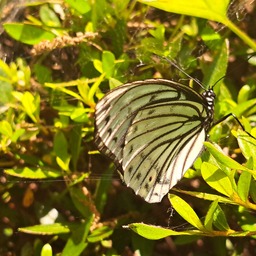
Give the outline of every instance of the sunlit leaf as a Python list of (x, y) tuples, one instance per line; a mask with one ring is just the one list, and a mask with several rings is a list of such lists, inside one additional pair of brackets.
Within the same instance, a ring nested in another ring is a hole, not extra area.
[(214, 211), (213, 216), (213, 225), (220, 230), (225, 230), (223, 231), (227, 230), (226, 231), (230, 230), (229, 226), (227, 222), (227, 220), (224, 213), (220, 207), (221, 206), (217, 205)]
[(174, 235), (200, 235), (200, 231), (195, 230), (182, 231), (178, 232), (170, 229), (159, 226), (155, 226), (142, 223), (133, 223), (126, 226), (124, 227), (127, 228), (128, 228), (140, 235), (148, 239), (157, 240), (166, 237)]
[(56, 155), (56, 160), (58, 164), (63, 170), (68, 171), (69, 169), (70, 156), (68, 152), (68, 144), (66, 139), (63, 133), (61, 132), (59, 132), (55, 134), (54, 141), (54, 151)]
[(243, 166), (234, 160), (229, 157), (225, 155), (213, 145), (209, 142), (206, 142), (204, 143), (208, 150), (213, 156), (217, 161), (218, 162), (227, 167), (238, 170), (247, 170), (247, 168)]
[(0, 134), (7, 136), (10, 138), (11, 138), (13, 134), (13, 130), (10, 123), (5, 120), (4, 120), (0, 122)]
[(55, 224), (43, 225), (38, 225), (27, 227), (19, 228), (19, 231), (24, 233), (42, 235), (53, 235), (60, 234), (69, 233), (70, 231), (69, 227), (61, 223), (53, 223)]
[(101, 241), (109, 237), (114, 232), (113, 228), (111, 228), (107, 226), (104, 226), (94, 230), (88, 237), (89, 238), (87, 238), (89, 242), (93, 243)]
[(170, 201), (173, 208), (188, 222), (192, 225), (200, 230), (204, 230), (204, 226), (195, 212), (189, 204), (179, 197), (173, 194), (168, 194), (168, 197)]
[(55, 36), (52, 32), (47, 31), (41, 27), (39, 26), (27, 24), (13, 23), (5, 23), (3, 26), (7, 33), (12, 37), (18, 41), (22, 42), (26, 44), (32, 45), (40, 43), (43, 40), (51, 40), (56, 37)]
[(241, 199), (245, 202), (248, 200), (249, 190), (250, 190), (251, 178), (252, 177), (250, 173), (244, 172), (242, 172), (240, 176), (238, 181), (237, 192)]
[(105, 72), (107, 78), (109, 78), (113, 76), (114, 69), (115, 63), (115, 58), (114, 54), (108, 51), (104, 51), (102, 54), (102, 66), (103, 72)]
[(138, 0), (141, 2), (148, 5), (170, 12), (198, 17), (216, 21), (221, 22), (225, 22), (226, 18), (227, 10), (229, 2), (229, 0), (219, 0), (215, 1), (207, 0), (197, 0), (193, 1), (187, 0), (177, 1), (179, 2), (172, 0)]
[(213, 165), (209, 163), (204, 162), (201, 167), (201, 170), (202, 176), (209, 186), (221, 193), (229, 197), (231, 197), (233, 194), (233, 187), (229, 177), (221, 170), (216, 166)]
[(90, 11), (91, 7), (89, 1), (87, 0), (65, 0), (66, 4), (67, 3), (78, 12), (82, 14), (84, 14)]
[(51, 245), (47, 243), (48, 244), (45, 244), (42, 248), (41, 252), (41, 256), (52, 256), (53, 254)]
[(210, 231), (212, 230), (212, 226), (214, 219), (214, 213), (218, 204), (218, 203), (217, 199), (216, 201), (212, 202), (208, 210), (204, 221), (204, 225), (206, 229)]
[(50, 9), (48, 5), (42, 5), (39, 12), (40, 17), (44, 24), (50, 27), (60, 27), (61, 25), (61, 24), (58, 17), (55, 12), (51, 9)]
[(21, 178), (28, 179), (40, 179), (55, 178), (60, 177), (63, 175), (61, 171), (57, 170), (53, 170), (45, 168), (35, 168), (23, 167), (25, 168), (10, 169), (6, 169), (4, 172), (9, 175)]

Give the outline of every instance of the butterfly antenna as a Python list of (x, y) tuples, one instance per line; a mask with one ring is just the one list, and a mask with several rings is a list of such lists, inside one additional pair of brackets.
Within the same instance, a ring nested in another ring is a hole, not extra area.
[(226, 77), (226, 75), (223, 76), (216, 81), (211, 88), (212, 90), (216, 84), (220, 81)]
[(203, 89), (205, 90), (205, 88), (201, 82), (197, 79), (191, 76), (186, 72), (178, 65), (173, 61), (165, 57), (161, 57), (164, 59), (176, 68), (181, 72), (194, 81)]

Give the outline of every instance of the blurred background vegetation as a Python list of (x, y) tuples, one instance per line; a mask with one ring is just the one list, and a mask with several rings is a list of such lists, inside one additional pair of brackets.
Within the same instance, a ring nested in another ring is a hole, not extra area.
[[(215, 85), (214, 90), (217, 95), (215, 113), (216, 121), (231, 112), (236, 114), (247, 131), (255, 136), (256, 106), (256, 59), (254, 55), (256, 47), (253, 41), (256, 37), (256, 11), (254, 1), (215, 1), (214, 8), (225, 16), (205, 16), (199, 10), (188, 17), (185, 7), (177, 3), (172, 4), (177, 13), (170, 12), (169, 5), (161, 5), (162, 1), (156, 1), (155, 8), (136, 1), (105, 0), (89, 1), (84, 0), (6, 1), (1, 0), (0, 5), (1, 14), (0, 39), (0, 182), (1, 207), (0, 212), (0, 255), (199, 255), (255, 255), (256, 189), (254, 173), (236, 171), (245, 168), (256, 170), (255, 142), (250, 141), (251, 146), (236, 138), (239, 127), (236, 121), (231, 119), (214, 126), (210, 133), (210, 141), (216, 142), (226, 155), (236, 160), (235, 164), (223, 155), (219, 156), (210, 145), (177, 186), (179, 194), (194, 210), (199, 221), (212, 220), (207, 233), (194, 234), (191, 229), (205, 230), (183, 214), (174, 201), (172, 208), (167, 197), (160, 203), (149, 205), (123, 185), (112, 163), (99, 153), (93, 141), (94, 133), (94, 109), (97, 102), (109, 90), (125, 82), (162, 77), (180, 82), (202, 92), (201, 88), (171, 64), (168, 59), (175, 63), (187, 73), (201, 82), (206, 90), (225, 74), (225, 79)], [(136, 222), (158, 225), (177, 232), (187, 231), (187, 235), (173, 236), (163, 235), (157, 236), (152, 229), (140, 235), (122, 226)], [(207, 170), (215, 170), (210, 164), (219, 162), (223, 183), (208, 181)], [(193, 1), (195, 7), (208, 1)], [(230, 237), (233, 231), (240, 237)], [(184, 211), (192, 209), (185, 205)], [(195, 193), (203, 192), (205, 197)]]

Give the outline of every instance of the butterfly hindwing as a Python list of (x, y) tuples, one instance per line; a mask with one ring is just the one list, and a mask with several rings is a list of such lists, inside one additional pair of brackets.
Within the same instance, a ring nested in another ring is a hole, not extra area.
[[(150, 106), (139, 111), (133, 121), (126, 135), (125, 146), (123, 150), (123, 161), (122, 165), (124, 170), (124, 180), (127, 185), (134, 189), (136, 193), (151, 202), (155, 200), (159, 202), (162, 198), (177, 181), (183, 176), (185, 171), (190, 167), (202, 149), (205, 138), (205, 130), (202, 134), (200, 141), (200, 147), (193, 148), (193, 140), (196, 140), (203, 129), (201, 120), (203, 112), (197, 112), (200, 108), (205, 111), (198, 102), (188, 103), (184, 101), (177, 101)], [(192, 154), (189, 154), (190, 150)]]
[(212, 112), (209, 118), (209, 112), (213, 111), (213, 107), (209, 107), (205, 98), (190, 88), (172, 81), (161, 79), (151, 79), (143, 81), (139, 81), (123, 85), (113, 90), (97, 103), (95, 115), (96, 141), (100, 150), (112, 159), (123, 174), (125, 183), (148, 202), (159, 202), (172, 186), (174, 186), (192, 164), (202, 149), (206, 134), (209, 124), (212, 120)]

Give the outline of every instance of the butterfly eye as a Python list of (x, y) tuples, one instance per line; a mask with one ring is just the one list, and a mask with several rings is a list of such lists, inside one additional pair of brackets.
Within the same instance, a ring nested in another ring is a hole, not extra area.
[(115, 89), (106, 95), (96, 106), (95, 118), (96, 142), (100, 151), (109, 156), (116, 164), (122, 173), (125, 183), (148, 202), (153, 203), (160, 202), (172, 187), (180, 180), (187, 170), (193, 163), (203, 148), (203, 143), (207, 137), (207, 132), (211, 125), (213, 117), (214, 93), (210, 90), (200, 95), (191, 88), (172, 81), (161, 79), (151, 79), (143, 81), (139, 81), (123, 85)]

